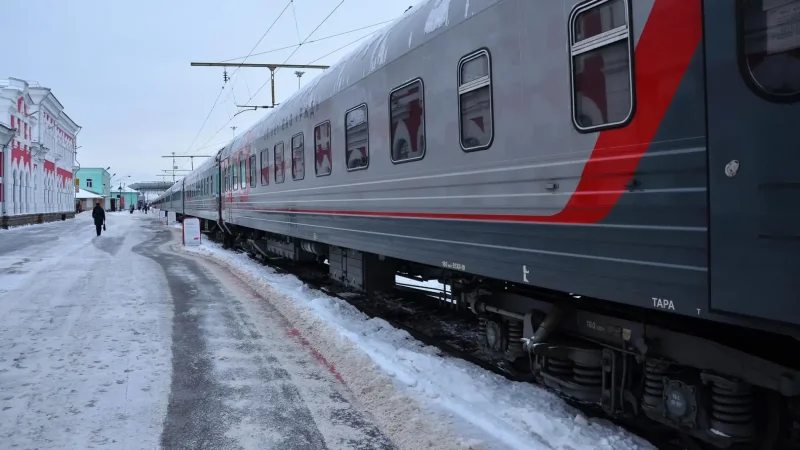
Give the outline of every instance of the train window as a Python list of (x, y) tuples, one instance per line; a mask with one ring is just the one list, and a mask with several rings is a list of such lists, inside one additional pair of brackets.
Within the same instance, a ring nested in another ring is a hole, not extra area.
[(489, 52), (484, 49), (460, 59), (458, 78), (460, 140), (462, 149), (466, 151), (472, 151), (485, 149), (489, 147), (493, 139), (493, 112), (491, 78), (491, 60)]
[(800, 97), (800, 0), (747, 0), (742, 3), (739, 12), (741, 25), (742, 61), (748, 76), (755, 88), (772, 100), (781, 101), (794, 101)]
[(292, 176), (293, 180), (303, 180), (305, 171), (304, 162), (304, 136), (302, 132), (292, 137), (291, 143), (292, 147)]
[(348, 171), (363, 169), (367, 169), (369, 162), (369, 141), (368, 112), (366, 103), (359, 106), (346, 112), (345, 117), (345, 127), (346, 167)]
[(424, 111), (423, 96), (424, 87), (421, 79), (417, 79), (397, 88), (391, 92), (389, 101), (390, 107), (391, 127), (390, 131), (391, 141), (391, 158), (394, 163), (423, 159), (425, 151)]
[(261, 185), (269, 185), (269, 160), (268, 149), (265, 149), (260, 152), (260, 161)]
[(246, 168), (247, 158), (243, 158), (240, 160), (239, 167), (240, 187), (243, 189), (247, 187), (247, 172)]
[(256, 185), (256, 154), (252, 154), (249, 159), (250, 187), (255, 187)]
[(316, 126), (314, 130), (315, 160), (315, 172), (316, 176), (321, 176), (330, 175), (332, 168), (331, 143), (331, 125), (329, 121), (326, 121)]
[(275, 173), (274, 175), (276, 183), (283, 183), (285, 179), (284, 148), (284, 143), (280, 142), (274, 146), (274, 169)]
[(232, 186), (233, 190), (238, 190), (238, 177), (239, 177), (238, 173), (239, 165), (238, 163), (235, 159), (231, 168), (232, 174)]
[(583, 132), (623, 125), (630, 119), (633, 113), (633, 91), (632, 53), (627, 0), (596, 0), (578, 5), (573, 11), (570, 17), (570, 56), (572, 86), (573, 122), (577, 129)]

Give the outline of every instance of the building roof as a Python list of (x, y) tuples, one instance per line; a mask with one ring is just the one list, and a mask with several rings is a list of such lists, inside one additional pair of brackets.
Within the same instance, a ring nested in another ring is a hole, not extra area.
[(89, 191), (83, 189), (79, 189), (79, 191), (76, 195), (76, 198), (81, 199), (100, 199), (104, 198), (102, 196)]
[(138, 191), (127, 186), (122, 187), (120, 190), (118, 185), (116, 188), (112, 188), (110, 192), (117, 193), (138, 193)]

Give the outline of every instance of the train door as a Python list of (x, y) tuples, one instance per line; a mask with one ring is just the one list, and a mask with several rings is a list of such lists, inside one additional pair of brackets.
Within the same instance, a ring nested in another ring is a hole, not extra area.
[(707, 99), (710, 262), (710, 306), (714, 310), (800, 324), (800, 164), (800, 0), (705, 0), (704, 11)]
[(221, 165), (221, 170), (223, 178), (220, 182), (220, 192), (221, 215), (223, 221), (230, 222), (232, 211), (230, 208), (232, 200), (231, 183), (231, 167), (229, 158), (223, 158)]

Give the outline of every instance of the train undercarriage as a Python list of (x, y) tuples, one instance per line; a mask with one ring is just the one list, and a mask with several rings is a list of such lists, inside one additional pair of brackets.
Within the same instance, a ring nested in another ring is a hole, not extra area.
[(307, 241), (203, 220), (203, 231), (226, 248), (238, 248), (267, 263), (278, 258), (298, 262), (328, 262), (329, 277), (350, 288), (369, 293), (395, 290), (395, 275), (421, 280), (436, 280), (447, 288), (445, 307), (475, 314), (482, 348), (504, 362), (504, 369), (516, 378), (535, 382), (552, 390), (573, 403), (589, 406), (617, 420), (672, 432), (683, 440), (684, 448), (779, 449), (800, 450), (800, 366), (798, 341), (790, 338), (720, 324), (697, 321), (619, 305), (566, 293), (532, 289), (501, 281), (484, 279), (447, 269), (423, 265), (316, 242)]

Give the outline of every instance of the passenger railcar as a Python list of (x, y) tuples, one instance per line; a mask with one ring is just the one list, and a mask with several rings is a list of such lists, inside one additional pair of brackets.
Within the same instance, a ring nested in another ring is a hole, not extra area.
[(411, 10), (271, 112), (183, 181), (183, 202), (161, 200), (177, 212), (203, 218), (205, 229), (256, 255), (329, 259), (331, 276), (360, 289), (381, 289), (393, 284), (395, 272), (449, 283), (456, 300), (479, 316), (485, 345), (522, 371), (571, 398), (600, 405), (610, 414), (647, 417), (712, 445), (783, 445), (798, 437), (800, 311), (797, 276), (800, 265), (800, 153), (794, 131), (800, 120), (800, 0), (433, 0)]

